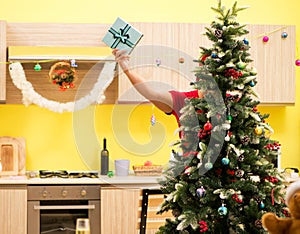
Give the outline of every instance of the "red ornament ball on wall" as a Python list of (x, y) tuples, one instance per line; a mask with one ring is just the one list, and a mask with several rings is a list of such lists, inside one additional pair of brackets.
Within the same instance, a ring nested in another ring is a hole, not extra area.
[(297, 59), (295, 62), (296, 67), (297, 66), (300, 66), (300, 59)]

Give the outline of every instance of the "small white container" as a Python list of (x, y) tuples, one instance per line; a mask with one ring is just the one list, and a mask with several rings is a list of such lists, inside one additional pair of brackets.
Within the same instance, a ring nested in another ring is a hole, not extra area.
[(115, 160), (114, 162), (115, 166), (115, 170), (116, 176), (128, 176), (129, 170), (130, 160), (124, 159), (118, 159), (120, 160)]

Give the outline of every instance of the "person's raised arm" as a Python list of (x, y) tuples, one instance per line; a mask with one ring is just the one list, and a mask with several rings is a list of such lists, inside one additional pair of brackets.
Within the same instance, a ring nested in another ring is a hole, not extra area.
[(112, 53), (115, 57), (116, 62), (117, 62), (131, 83), (140, 94), (150, 101), (158, 108), (164, 112), (167, 113), (171, 113), (173, 108), (173, 102), (172, 97), (168, 90), (164, 91), (159, 90), (159, 91), (152, 87), (150, 82), (146, 82), (146, 80), (140, 75), (130, 69), (129, 62), (130, 56), (128, 55), (127, 54), (125, 50), (122, 50), (114, 49)]

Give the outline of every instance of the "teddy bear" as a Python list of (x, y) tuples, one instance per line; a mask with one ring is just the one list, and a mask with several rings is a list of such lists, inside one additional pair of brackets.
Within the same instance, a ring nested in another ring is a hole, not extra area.
[(286, 203), (289, 209), (289, 211), (291, 215), (291, 217), (285, 218), (281, 218), (277, 217), (274, 213), (269, 212), (264, 214), (262, 217), (262, 223), (264, 228), (271, 234), (300, 234), (300, 180), (293, 183), (289, 186), (288, 187), (286, 193)]

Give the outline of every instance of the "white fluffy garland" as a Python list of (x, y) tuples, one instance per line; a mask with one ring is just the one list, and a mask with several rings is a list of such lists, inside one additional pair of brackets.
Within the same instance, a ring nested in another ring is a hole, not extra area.
[(105, 99), (104, 92), (109, 85), (112, 81), (114, 77), (115, 62), (105, 62), (102, 71), (101, 71), (97, 80), (91, 91), (86, 96), (79, 99), (74, 102), (61, 103), (59, 102), (46, 99), (35, 91), (31, 83), (27, 81), (25, 73), (21, 63), (17, 62), (9, 64), (9, 69), (10, 75), (14, 84), (17, 88), (21, 90), (23, 97), (23, 105), (28, 106), (31, 104), (35, 104), (41, 107), (46, 108), (54, 112), (60, 112), (58, 113), (67, 112), (71, 112), (82, 109), (93, 103), (101, 104)]

